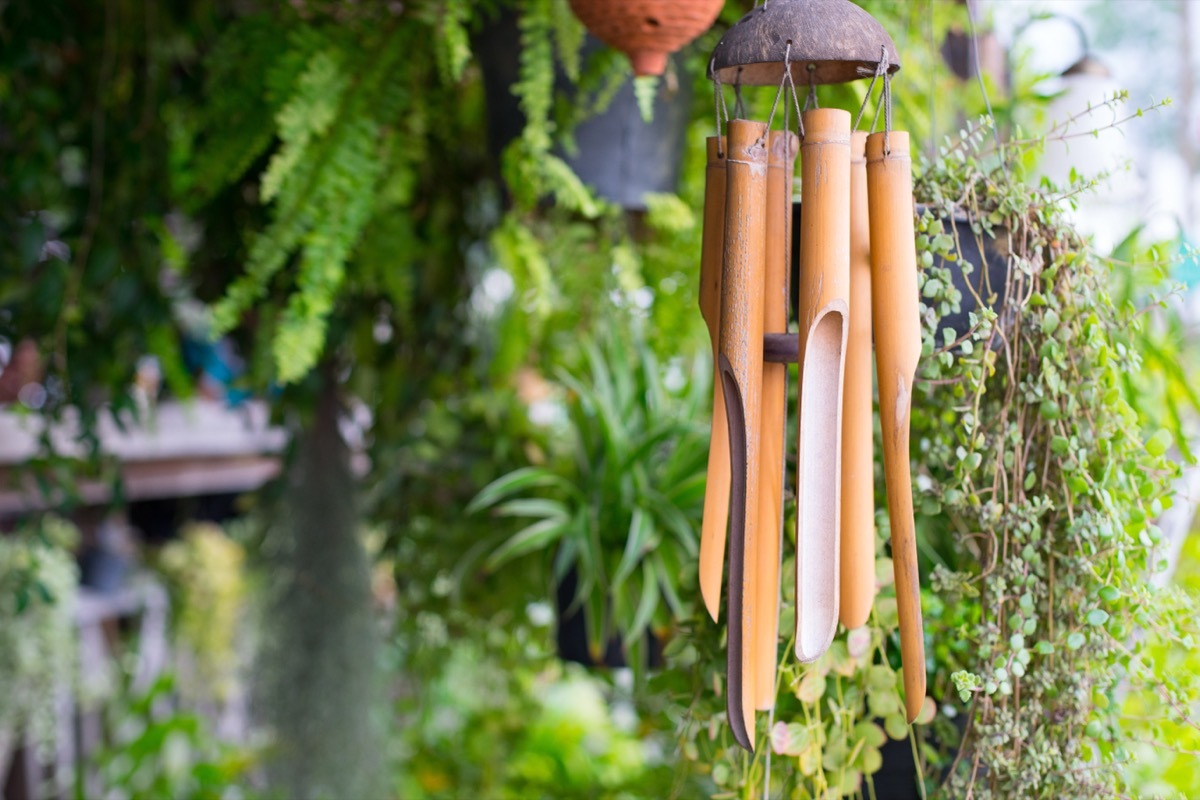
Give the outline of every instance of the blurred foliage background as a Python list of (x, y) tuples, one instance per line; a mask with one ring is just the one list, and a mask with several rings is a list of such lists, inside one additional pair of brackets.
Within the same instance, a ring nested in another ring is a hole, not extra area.
[[(791, 796), (888, 796), (867, 777), (884, 769), (885, 750), (922, 761), (931, 790), (951, 761), (968, 702), (943, 678), (931, 737), (898, 728), (888, 561), (880, 549), (883, 593), (873, 626), (842, 642), (812, 671), (788, 671), (780, 720), (752, 760), (729, 747), (722, 717), (720, 629), (697, 616), (695, 558), (711, 380), (707, 336), (696, 309), (705, 137), (714, 133), (707, 57), (724, 29), (754, 4), (729, 0), (715, 28), (673, 58), (666, 77), (631, 90), (626, 60), (587, 41), (566, 0), (202, 2), (0, 0), (0, 339), (35, 345), (45, 393), (19, 410), (53, 419), (78, 413), (91, 459), (67, 458), (49, 443), (30, 464), (64, 514), (81, 505), (71, 487), (84, 477), (118, 478), (93, 433), (99, 417), (139, 406), (138, 363), (153, 355), (171, 397), (194, 396), (197, 371), (185, 356), (190, 341), (223, 338), (246, 362), (229, 389), (270, 398), (273, 418), (293, 433), (284, 478), (256, 495), (245, 519), (226, 528), (189, 528), (154, 559), (173, 593), (178, 675), (146, 688), (117, 681), (97, 770), (110, 797), (757, 797), (770, 752)], [(1006, 137), (1045, 125), (1043, 76), (1027, 70), (960, 77), (947, 67), (943, 43), (973, 30), (965, 5), (947, 1), (863, 0), (903, 53), (895, 120), (934, 174), (945, 139), (989, 112)], [(659, 120), (678, 110), (679, 181), (630, 210), (600, 196), (579, 177), (578, 125), (614, 107), (622, 90), (637, 94)], [(5, 692), (32, 669), (6, 663), (42, 649), (37, 665), (70, 657), (54, 604), (70, 602), (68, 541), (32, 522), (0, 544), (0, 638), (32, 626), (0, 664)], [(1196, 399), (1194, 330), (1165, 310), (1137, 341), (1146, 368), (1125, 376), (1136, 427), (1159, 431), (1187, 458)], [(1170, 295), (1170, 257), (1187, 246), (1132, 237), (1111, 257), (1113, 305), (1131, 314)], [(1193, 758), (1154, 747), (1166, 738), (1190, 748), (1184, 719), (1168, 732), (1147, 729), (1123, 785), (1147, 795), (1197, 791)], [(931, 591), (926, 612), (943, 636), (936, 666), (968, 666), (967, 639), (981, 624), (969, 593), (946, 603)], [(195, 708), (224, 702), (247, 686), (263, 733), (232, 744)], [(801, 717), (846, 686), (866, 716), (839, 728)], [(0, 703), (0, 728), (23, 724), (49, 737), (45, 706)], [(1155, 668), (1191, 672), (1185, 613)], [(564, 621), (580, 612), (586, 666), (562, 661)], [(925, 533), (924, 570), (945, 559), (953, 533), (936, 521)], [(821, 103), (858, 111), (867, 82), (822, 91)], [(1195, 602), (1196, 538), (1183, 549), (1177, 581)], [(925, 282), (931, 339), (951, 298)], [(337, 429), (346, 418), (369, 420), (352, 450)], [(931, 227), (923, 248), (942, 257), (954, 251)], [(765, 120), (772, 96), (747, 93), (752, 115)], [(972, 166), (990, 176), (1001, 162), (986, 152)], [(1037, 161), (1035, 148), (1013, 155), (1014, 168)], [(1128, 714), (1150, 718), (1163, 710), (1153, 703)]]

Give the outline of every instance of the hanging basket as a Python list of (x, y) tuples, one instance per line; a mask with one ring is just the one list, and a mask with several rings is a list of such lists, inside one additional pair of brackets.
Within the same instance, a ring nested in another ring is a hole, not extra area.
[(573, 12), (595, 37), (628, 56), (637, 76), (662, 75), (669, 55), (681, 48), (706, 31), (714, 22), (723, 6), (723, 0), (569, 0)]

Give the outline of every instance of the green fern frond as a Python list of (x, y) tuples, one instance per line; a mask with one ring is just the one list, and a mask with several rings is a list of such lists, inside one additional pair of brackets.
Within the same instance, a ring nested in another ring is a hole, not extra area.
[(527, 119), (522, 138), (529, 155), (536, 157), (550, 150), (553, 142), (554, 126), (550, 116), (554, 98), (555, 66), (552, 38), (554, 25), (553, 0), (530, 0), (525, 6), (519, 22), (521, 34), (521, 47), (518, 82), (513, 86), (513, 92), (519, 99), (521, 108)]
[(298, 81), (296, 91), (276, 114), (277, 131), (282, 144), (270, 161), (261, 183), (261, 199), (268, 203), (277, 196), (283, 183), (304, 158), (313, 139), (323, 136), (333, 124), (349, 81), (335, 51), (325, 50), (313, 57)]
[(472, 54), (467, 26), (472, 11), (471, 5), (460, 0), (447, 0), (441, 4), (437, 29), (436, 52), (439, 74), (444, 83), (455, 83), (460, 80)]
[(581, 69), (581, 53), (587, 31), (571, 10), (568, 0), (553, 0), (550, 10), (558, 61), (567, 77), (574, 83), (579, 82)]

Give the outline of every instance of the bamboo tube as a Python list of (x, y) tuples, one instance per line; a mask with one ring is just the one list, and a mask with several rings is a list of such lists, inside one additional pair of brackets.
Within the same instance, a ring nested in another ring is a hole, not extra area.
[(765, 124), (744, 120), (732, 120), (728, 127), (727, 182), (721, 299), (719, 361), (729, 427), (731, 466), (731, 518), (727, 645), (728, 667), (727, 712), (734, 738), (747, 750), (754, 750), (755, 652), (753, 634), (755, 627), (755, 561), (758, 514), (759, 460), (763, 340), (763, 281), (765, 265), (767, 157)]
[(911, 724), (924, 702), (926, 687), (924, 645), (910, 468), (909, 431), (913, 382), (921, 350), (911, 168), (908, 133), (893, 131), (873, 134), (867, 138), (867, 172), (870, 226), (873, 315), (885, 475), (899, 620), (907, 718)]
[(874, 523), (872, 383), (871, 274), (865, 149), (867, 133), (854, 131), (851, 138), (850, 203), (850, 299), (849, 330), (846, 352), (842, 429), (840, 595), (840, 620), (848, 630), (867, 624), (875, 593), (874, 553), (875, 534)]
[(719, 619), (720, 595), (723, 573), (730, 487), (730, 462), (727, 417), (718, 363), (720, 336), (721, 287), (725, 219), (726, 169), (723, 137), (708, 137), (707, 142), (707, 160), (699, 299), (702, 316), (707, 324), (712, 344), (714, 369), (713, 374), (714, 396), (699, 559), (699, 580), (701, 595), (709, 614), (715, 622)]
[(850, 113), (837, 109), (815, 109), (803, 113), (801, 230), (800, 234), (799, 431), (797, 509), (796, 624), (795, 654), (800, 661), (812, 661), (824, 653), (832, 640), (838, 620), (840, 480), (842, 389), (849, 306), (850, 180)]
[[(777, 662), (780, 562), (782, 527), (782, 501), (785, 463), (784, 442), (786, 431), (787, 365), (780, 363), (763, 363), (763, 374), (758, 527), (756, 623), (756, 707), (762, 711), (774, 706)], [(766, 216), (766, 260), (764, 276), (764, 332), (787, 333), (788, 287), (791, 246), (792, 187), (795, 160), (799, 147), (798, 138), (791, 132), (775, 131), (770, 134)]]

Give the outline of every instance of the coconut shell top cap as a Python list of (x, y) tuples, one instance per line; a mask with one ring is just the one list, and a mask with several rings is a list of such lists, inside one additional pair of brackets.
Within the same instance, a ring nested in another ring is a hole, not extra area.
[[(714, 50), (711, 77), (725, 83), (755, 86), (780, 84), (784, 76), (785, 59), (792, 63), (793, 81), (797, 87), (843, 83), (871, 76), (886, 51), (889, 74), (900, 69), (899, 57), (891, 37), (869, 13), (848, 0), (764, 0), (728, 30)], [(864, 75), (858, 68), (872, 70)]]

